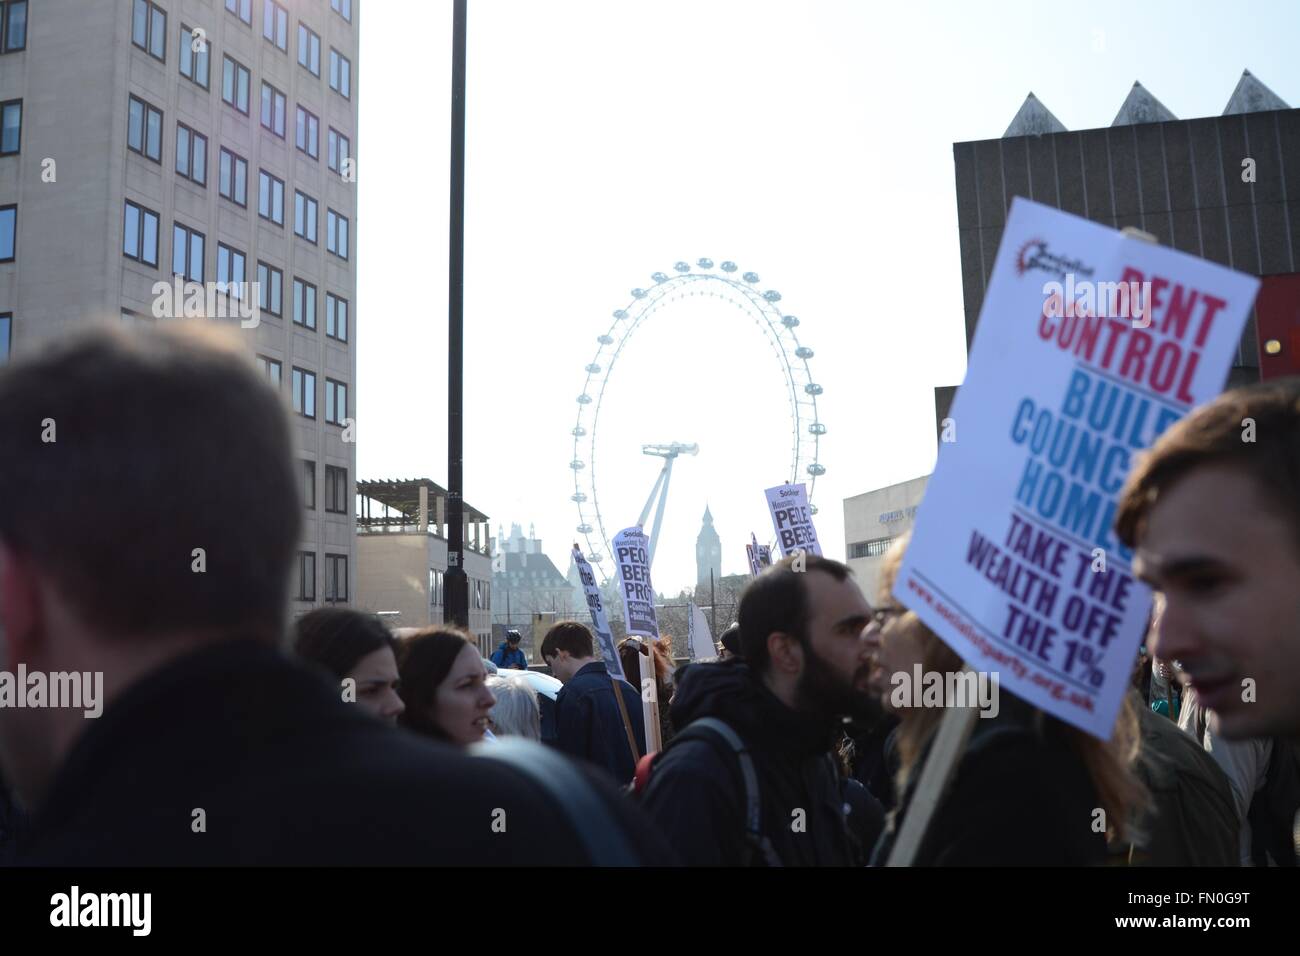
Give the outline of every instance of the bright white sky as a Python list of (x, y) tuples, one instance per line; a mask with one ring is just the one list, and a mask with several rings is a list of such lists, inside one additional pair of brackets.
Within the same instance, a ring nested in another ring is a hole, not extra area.
[[(468, 35), (465, 498), (499, 523), (532, 524), (562, 572), (577, 521), (569, 467), (577, 396), (611, 312), (678, 260), (731, 259), (783, 294), (782, 309), (801, 318), (800, 339), (814, 349), (826, 475), (816, 483), (817, 527), (827, 555), (844, 557), (843, 498), (930, 472), (936, 454), (932, 388), (961, 381), (965, 358), (952, 143), (1000, 136), (1031, 89), (1070, 130), (1109, 126), (1136, 78), (1181, 119), (1220, 114), (1245, 67), (1292, 105), (1300, 105), (1300, 4), (1105, 1), (1081, 7), (1048, 2), (890, 4), (852, 0), (470, 0)], [(446, 323), (451, 2), (364, 0), (360, 5), (359, 106), (358, 478), (446, 477)], [(601, 414), (599, 491), (609, 534), (636, 521), (659, 464), (639, 452), (641, 442), (698, 442), (699, 457), (678, 459), (654, 569), (657, 589), (670, 594), (695, 582), (694, 544), (706, 502), (722, 537), (724, 574), (742, 572), (749, 533), (773, 537), (762, 490), (783, 480), (789, 468), (789, 416), (775, 359), (756, 328), (734, 307), (665, 309), (635, 334), (612, 379)]]

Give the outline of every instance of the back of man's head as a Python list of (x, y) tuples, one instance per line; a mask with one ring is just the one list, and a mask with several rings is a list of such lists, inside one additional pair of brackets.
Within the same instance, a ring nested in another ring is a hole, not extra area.
[(766, 673), (769, 663), (768, 636), (776, 631), (789, 634), (803, 644), (807, 644), (809, 623), (814, 613), (806, 584), (807, 575), (813, 573), (827, 573), (838, 582), (846, 581), (850, 573), (848, 566), (840, 562), (811, 554), (802, 554), (785, 558), (764, 570), (746, 588), (740, 599), (737, 617), (740, 653), (756, 674)]
[(542, 642), (539, 653), (546, 662), (556, 656), (559, 651), (566, 651), (571, 658), (584, 659), (594, 656), (594, 645), (592, 633), (587, 627), (577, 621), (559, 622), (549, 629)]
[(142, 638), (174, 632), (236, 634), (278, 640), (284, 624), (289, 570), (300, 526), (298, 487), (291, 463), (288, 427), (280, 401), (235, 341), (211, 328), (188, 326), (132, 332), (101, 328), (65, 339), (41, 355), (9, 365), (0, 375), (0, 545), (35, 568), (91, 629), (105, 636)]

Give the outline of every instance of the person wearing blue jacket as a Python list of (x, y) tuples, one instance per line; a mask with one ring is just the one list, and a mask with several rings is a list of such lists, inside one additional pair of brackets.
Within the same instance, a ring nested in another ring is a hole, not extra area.
[[(621, 785), (632, 781), (639, 756), (646, 752), (643, 704), (638, 690), (624, 680), (613, 682), (603, 660), (596, 657), (591, 631), (578, 622), (562, 622), (548, 630), (539, 652), (553, 673), (564, 685), (558, 693), (555, 707), (556, 733), (554, 744), (559, 750), (603, 768)], [(622, 696), (637, 750), (634, 755), (618, 701), (613, 692), (615, 682)]]
[(521, 635), (517, 630), (507, 630), (506, 639), (490, 657), (491, 662), (501, 669), (511, 669), (528, 670), (528, 665), (526, 657), (520, 647)]

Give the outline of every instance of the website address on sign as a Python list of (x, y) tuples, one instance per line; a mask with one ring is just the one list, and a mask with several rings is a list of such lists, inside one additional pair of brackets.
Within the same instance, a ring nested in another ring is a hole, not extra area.
[(1027, 665), (1020, 658), (998, 648), (990, 642), (961, 614), (951, 608), (910, 575), (907, 584), (909, 589), (916, 594), (977, 647), (983, 656), (995, 661), (1005, 669), (1010, 671), (1019, 679), (1024, 679), (1029, 673), (1029, 680), (1034, 684), (1042, 687), (1055, 699), (1067, 702), (1082, 710), (1093, 712), (1095, 704), (1093, 696), (1068, 689), (1064, 683)]

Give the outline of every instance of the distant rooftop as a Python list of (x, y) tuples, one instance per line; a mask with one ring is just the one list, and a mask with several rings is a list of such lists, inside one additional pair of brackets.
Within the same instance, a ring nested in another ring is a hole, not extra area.
[[(448, 491), (430, 478), (394, 479), (357, 481), (356, 491), (362, 502), (358, 510), (357, 522), (359, 531), (417, 525), (419, 520), (420, 487), (427, 488), (428, 521), (430, 525), (446, 522), (446, 514)], [(487, 515), (466, 503), (463, 505), (466, 522), (488, 522)], [(382, 506), (377, 512), (370, 506), (371, 501)]]
[[(1223, 111), (1223, 116), (1268, 111), (1290, 109), (1289, 105), (1285, 102), (1248, 70), (1244, 70)], [(1173, 121), (1178, 118), (1139, 82), (1135, 81), (1132, 88), (1111, 124), (1111, 127)], [(1066, 132), (1067, 128), (1056, 117), (1031, 91), (1004, 133), (1003, 138)]]

